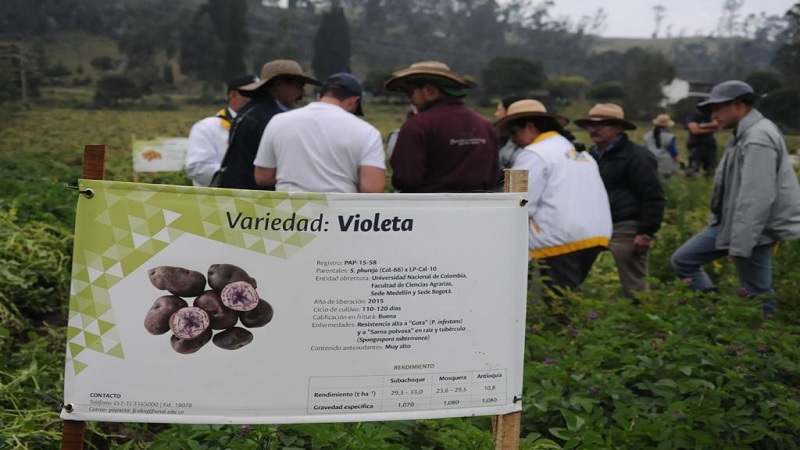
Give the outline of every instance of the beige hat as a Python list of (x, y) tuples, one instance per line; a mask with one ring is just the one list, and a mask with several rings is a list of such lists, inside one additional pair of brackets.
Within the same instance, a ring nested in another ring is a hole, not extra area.
[(384, 83), (384, 88), (391, 91), (396, 91), (403, 92), (407, 90), (408, 84), (417, 81), (431, 82), (439, 86), (455, 88), (469, 88), (474, 86), (473, 82), (455, 73), (444, 63), (436, 61), (424, 61), (413, 64), (408, 68), (399, 70), (393, 73)]
[(659, 114), (652, 120), (652, 124), (657, 127), (662, 127), (666, 128), (673, 127), (675, 123), (668, 114)]
[(575, 124), (582, 128), (584, 128), (595, 122), (613, 122), (617, 123), (627, 130), (633, 130), (637, 128), (636, 125), (629, 121), (625, 120), (624, 116), (624, 112), (621, 106), (611, 103), (597, 103), (590, 109), (587, 117), (573, 121)]
[(260, 80), (237, 88), (246, 96), (273, 81), (279, 77), (287, 77), (300, 79), (305, 83), (320, 85), (319, 81), (305, 75), (301, 66), (297, 61), (291, 60), (286, 60), (281, 59), (267, 62), (262, 67)]
[(540, 101), (531, 99), (523, 99), (513, 103), (508, 107), (506, 116), (497, 121), (495, 125), (500, 131), (504, 131), (510, 122), (523, 117), (531, 117), (535, 116), (550, 117), (554, 119), (563, 127), (569, 123), (568, 119), (562, 116), (547, 112), (546, 108)]

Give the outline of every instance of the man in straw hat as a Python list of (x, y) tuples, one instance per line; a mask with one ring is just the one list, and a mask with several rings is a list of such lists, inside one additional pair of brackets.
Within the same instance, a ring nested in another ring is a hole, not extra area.
[(750, 298), (761, 297), (763, 314), (768, 318), (777, 312), (772, 282), (772, 251), (777, 242), (800, 238), (800, 188), (781, 133), (774, 123), (767, 119), (753, 106), (757, 97), (750, 85), (737, 79), (714, 85), (709, 97), (698, 105), (698, 109), (707, 114), (723, 128), (732, 129), (734, 133), (716, 170), (710, 206), (711, 214), (708, 224), (703, 230), (683, 244), (672, 256), (671, 262), (678, 276), (688, 282), (692, 289), (703, 291), (714, 291), (715, 286), (701, 266), (730, 254), (733, 259), (741, 286), (740, 295)]
[(202, 119), (193, 125), (189, 134), (189, 145), (186, 156), (185, 166), (186, 172), (195, 186), (209, 186), (214, 174), (219, 168), (227, 149), (229, 132), (231, 124), (237, 113), (250, 99), (238, 93), (239, 87), (258, 81), (257, 77), (253, 75), (249, 75), (230, 80), (227, 84), (228, 105), (213, 116)]
[(243, 95), (250, 98), (250, 102), (241, 109), (232, 127), (222, 175), (220, 187), (246, 189), (274, 189), (274, 187), (260, 187), (255, 183), (253, 162), (264, 130), (271, 118), (277, 114), (290, 109), (303, 97), (305, 84), (319, 85), (320, 82), (305, 75), (299, 63), (292, 60), (273, 60), (263, 65), (259, 81), (241, 87), (237, 90)]
[(636, 129), (636, 125), (625, 119), (623, 108), (610, 102), (593, 105), (586, 117), (575, 121), (578, 126), (587, 130), (594, 145), (589, 151), (598, 163), (601, 175), (608, 194), (613, 225), (613, 232), (609, 246), (615, 260), (624, 295), (632, 297), (634, 293), (650, 290), (647, 280), (650, 245), (664, 218), (665, 197), (659, 180), (655, 158), (648, 149), (631, 141), (625, 131)]
[(433, 192), (472, 192), (497, 190), (499, 165), (498, 157), (499, 139), (491, 122), (466, 107), (462, 99), (466, 94), (464, 89), (472, 87), (473, 83), (450, 70), (446, 64), (434, 61), (414, 63), (409, 67), (393, 73), (384, 83), (386, 90), (405, 92), (419, 112), (404, 123), (400, 129), (391, 161), (393, 172), (392, 182), (395, 190), (412, 193)]
[(267, 125), (255, 158), (255, 180), (260, 185), (275, 185), (277, 190), (295, 192), (305, 192), (382, 193), (386, 187), (385, 157), (381, 135), (378, 129), (356, 116), (363, 115), (361, 100), (363, 88), (358, 79), (350, 73), (335, 73), (323, 82), (317, 101), (301, 108), (278, 115)]
[(573, 136), (563, 129), (569, 121), (564, 117), (548, 112), (542, 103), (533, 99), (524, 99), (512, 103), (507, 109), (506, 115), (496, 123), (497, 128), (522, 149), (515, 158), (513, 169), (529, 171), (528, 198), (530, 257), (543, 263), (540, 269), (545, 285), (553, 291), (575, 291), (583, 283), (600, 251), (607, 247), (612, 233), (612, 225), (608, 198), (595, 160), (586, 151), (577, 151), (572, 142)]

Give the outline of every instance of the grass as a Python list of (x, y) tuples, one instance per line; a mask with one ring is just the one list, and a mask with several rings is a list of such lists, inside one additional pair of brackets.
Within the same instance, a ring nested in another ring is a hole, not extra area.
[[(568, 327), (559, 324), (545, 306), (532, 297), (528, 303), (522, 448), (797, 448), (796, 437), (800, 432), (800, 322), (796, 294), (800, 288), (800, 241), (783, 244), (776, 250), (774, 276), (782, 311), (776, 320), (763, 323), (757, 307), (732, 294), (737, 288), (733, 265), (722, 259), (708, 268), (723, 294), (713, 299), (697, 295), (675, 281), (668, 256), (704, 224), (711, 180), (675, 178), (664, 185), (668, 200), (666, 218), (651, 255), (651, 293), (643, 296), (640, 308), (621, 297), (612, 257), (606, 252), (599, 258), (581, 292), (560, 306), (572, 322)], [(0, 329), (0, 449), (34, 450), (57, 448), (61, 435), (58, 407), (49, 397), (62, 397), (66, 295), (76, 193), (64, 187), (81, 175), (83, 145), (94, 143), (107, 144), (107, 180), (132, 180), (130, 145), (132, 135), (143, 138), (165, 135), (185, 136), (193, 122), (216, 111), (217, 105), (180, 105), (163, 108), (162, 98), (147, 99), (133, 111), (89, 109), (86, 91), (57, 90), (46, 104), (36, 103), (27, 109), (1, 111), (0, 132), (4, 137), (0, 150)], [(243, 427), (113, 423), (88, 423), (86, 448), (219, 449), (479, 449), (493, 448), (488, 417), (443, 420)], [(366, 118), (385, 136), (404, 121), (405, 106), (367, 103)], [(184, 174), (178, 173), (149, 176), (145, 182), (190, 184)], [(590, 105), (572, 105), (559, 111), (572, 119), (581, 117)], [(649, 124), (641, 122), (631, 136), (638, 142)], [(800, 135), (786, 138), (791, 148), (800, 147)], [(679, 144), (685, 141), (685, 131), (676, 126)], [(571, 125), (576, 135), (588, 144), (585, 133)], [(491, 119), (494, 108), (481, 108), (480, 113)]]

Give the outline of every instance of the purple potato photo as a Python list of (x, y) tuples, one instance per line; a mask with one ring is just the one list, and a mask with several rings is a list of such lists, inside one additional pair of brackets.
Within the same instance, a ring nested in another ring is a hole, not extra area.
[(255, 328), (264, 326), (272, 320), (274, 313), (273, 306), (265, 300), (259, 299), (257, 306), (254, 309), (240, 313), (239, 318), (243, 326), (250, 328)]
[(173, 349), (177, 352), (183, 354), (189, 354), (197, 352), (201, 348), (209, 342), (212, 339), (213, 331), (209, 328), (199, 336), (193, 339), (182, 339), (175, 335), (171, 335), (170, 343)]
[(196, 307), (188, 307), (177, 310), (170, 318), (170, 327), (172, 331), (178, 338), (188, 340), (194, 339), (200, 336), (201, 334), (210, 329), (210, 319), (208, 313), (203, 309)]
[(206, 283), (206, 278), (202, 273), (180, 267), (168, 266), (160, 266), (148, 270), (148, 276), (150, 281), (157, 289), (166, 290), (171, 293), (183, 297), (195, 297), (201, 294), (205, 291)]
[(170, 330), (170, 318), (174, 313), (180, 309), (188, 307), (187, 302), (178, 296), (172, 295), (158, 297), (146, 314), (144, 322), (144, 327), (150, 334), (157, 335), (163, 334)]
[(237, 327), (233, 327), (218, 333), (213, 336), (213, 340), (214, 344), (223, 349), (228, 350), (235, 350), (243, 347), (252, 342), (253, 336), (251, 332), (243, 328)]
[(249, 311), (253, 309), (258, 305), (259, 297), (255, 289), (250, 283), (243, 281), (239, 281), (228, 284), (221, 290), (221, 300), (224, 305), (229, 308), (238, 311)]
[(253, 286), (253, 288), (257, 288), (257, 282), (243, 269), (235, 265), (229, 264), (214, 264), (209, 267), (207, 274), (208, 276), (208, 285), (214, 290), (220, 291), (226, 286), (231, 283), (239, 281), (243, 281), (247, 282)]
[(222, 302), (220, 293), (214, 290), (207, 290), (193, 301), (193, 306), (198, 307), (206, 311), (209, 315), (211, 328), (215, 330), (220, 330), (229, 328), (236, 325), (239, 318), (237, 312), (225, 306)]

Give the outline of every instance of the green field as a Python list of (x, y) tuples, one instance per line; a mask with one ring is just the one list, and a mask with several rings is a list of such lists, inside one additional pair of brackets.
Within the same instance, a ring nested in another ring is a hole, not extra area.
[[(710, 181), (678, 177), (665, 184), (668, 201), (666, 218), (651, 255), (651, 293), (642, 296), (640, 307), (621, 297), (612, 258), (602, 254), (582, 290), (555, 308), (571, 320), (568, 326), (561, 325), (536, 298), (528, 301), (521, 443), (522, 449), (569, 448), (602, 449), (729, 449), (734, 448), (785, 449), (800, 448), (800, 307), (800, 242), (783, 243), (776, 249), (774, 273), (781, 311), (775, 320), (763, 321), (758, 307), (735, 295), (738, 287), (732, 263), (720, 260), (708, 269), (722, 292), (717, 296), (702, 296), (675, 282), (669, 262), (671, 253), (706, 222)], [(59, 447), (61, 432), (58, 403), (63, 396), (64, 345), (76, 193), (65, 187), (80, 178), (84, 144), (107, 144), (107, 180), (132, 181), (130, 139), (186, 135), (193, 122), (216, 111), (217, 105), (185, 105), (176, 100), (155, 99), (132, 110), (94, 110), (88, 106), (89, 92), (48, 91), (49, 103), (3, 110), (0, 128), (3, 138), (0, 148), (0, 449), (51, 449)], [(85, 448), (108, 449), (402, 449), (429, 450), (494, 448), (489, 417), (440, 420), (244, 427), (89, 423)], [(403, 122), (404, 105), (365, 104), (366, 119), (378, 127), (385, 136)], [(190, 184), (182, 172), (143, 177), (149, 183)], [(560, 111), (574, 120), (591, 105), (575, 105)], [(790, 148), (800, 148), (800, 136), (789, 136)], [(644, 123), (631, 136), (638, 141), (648, 125)], [(685, 141), (685, 131), (677, 129), (679, 144)], [(571, 127), (587, 144), (585, 133)], [(491, 109), (480, 110), (489, 118)]]

